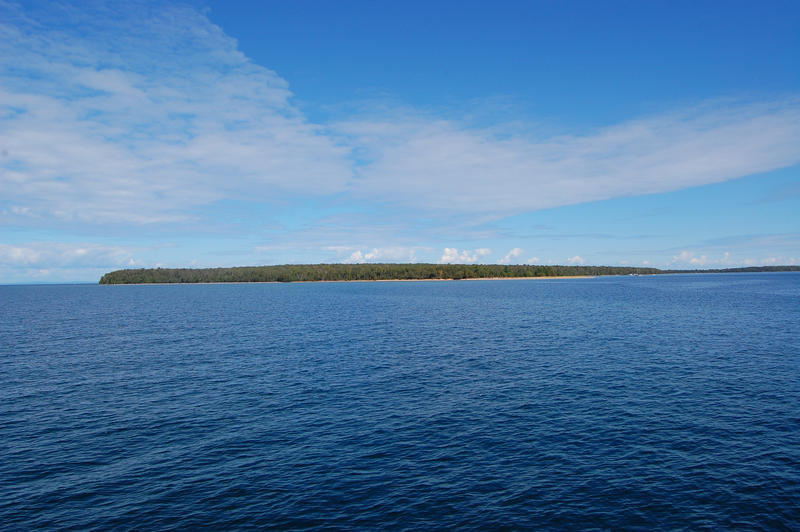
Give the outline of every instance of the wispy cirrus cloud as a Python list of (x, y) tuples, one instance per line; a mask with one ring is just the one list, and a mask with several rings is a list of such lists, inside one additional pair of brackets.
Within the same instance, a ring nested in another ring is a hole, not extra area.
[(237, 50), (236, 42), (195, 9), (183, 6), (139, 3), (111, 4), (99, 2), (87, 5), (55, 4), (31, 13), (11, 3), (3, 3), (0, 29), (0, 168), (6, 203), (46, 217), (80, 220), (92, 223), (122, 222), (135, 223), (187, 220), (190, 208), (224, 198), (258, 198), (264, 202), (288, 194), (323, 195), (341, 190), (350, 176), (347, 149), (340, 146), (318, 126), (308, 123), (291, 103), (287, 82), (273, 72), (253, 63)]
[(44, 268), (104, 265), (102, 266), (133, 266), (137, 264), (133, 249), (121, 246), (113, 246), (91, 243), (34, 242), (18, 245), (0, 244), (0, 267), (11, 268)]
[(241, 54), (235, 41), (191, 6), (142, 3), (109, 4), (98, 2), (77, 6), (57, 4), (31, 10), (3, 2), (0, 35), (0, 167), (6, 211), (93, 223), (181, 222), (197, 216), (196, 209), (226, 198), (268, 202), (278, 199), (338, 195), (410, 207), (443, 220), (466, 214), (486, 220), (521, 212), (630, 195), (657, 193), (726, 180), (800, 163), (800, 99), (793, 96), (761, 102), (720, 101), (568, 135), (526, 134), (517, 122), (483, 129), (406, 108), (361, 111), (349, 120), (323, 126), (309, 122), (292, 102), (287, 81)]
[(378, 119), (369, 117), (340, 124), (338, 128), (352, 136), (353, 142), (364, 148), (365, 165), (361, 169), (356, 194), (388, 198), (419, 207), (449, 212), (491, 213), (501, 215), (625, 196), (658, 193), (723, 181), (800, 163), (800, 98), (788, 97), (767, 102), (717, 101), (690, 108), (631, 121), (588, 132), (535, 139), (518, 133), (505, 134), (502, 126), (484, 130), (465, 127), (453, 120), (438, 119), (406, 110)]

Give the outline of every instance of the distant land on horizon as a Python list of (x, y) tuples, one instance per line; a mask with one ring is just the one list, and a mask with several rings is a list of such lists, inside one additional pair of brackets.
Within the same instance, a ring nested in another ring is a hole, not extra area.
[(452, 280), (473, 279), (574, 277), (620, 275), (645, 275), (689, 273), (791, 272), (800, 270), (800, 265), (742, 267), (721, 269), (665, 270), (654, 268), (611, 266), (516, 265), (483, 264), (382, 263), (333, 264), (311, 264), (231, 267), (225, 268), (149, 268), (116, 270), (103, 275), (98, 284), (216, 283), (347, 281), (416, 280)]

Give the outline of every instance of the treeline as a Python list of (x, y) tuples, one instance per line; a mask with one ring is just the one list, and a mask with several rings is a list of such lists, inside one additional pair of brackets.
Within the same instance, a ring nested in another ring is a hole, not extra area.
[(99, 284), (185, 283), (241, 282), (349, 281), (439, 279), (583, 276), (646, 274), (662, 273), (654, 268), (591, 266), (495, 265), (433, 264), (419, 263), (409, 264), (316, 264), (194, 269), (169, 269), (165, 268), (120, 270), (104, 274)]
[(495, 265), (433, 264), (419, 263), (407, 264), (388, 263), (384, 264), (315, 264), (193, 269), (170, 269), (164, 268), (119, 270), (105, 274), (100, 280), (100, 284), (189, 283), (246, 282), (356, 281), (381, 280), (448, 279), (537, 277), (595, 276), (610, 275), (638, 275), (676, 273), (722, 273), (800, 271), (800, 266), (769, 266), (700, 270), (661, 270), (653, 268), (598, 266), (522, 265)]

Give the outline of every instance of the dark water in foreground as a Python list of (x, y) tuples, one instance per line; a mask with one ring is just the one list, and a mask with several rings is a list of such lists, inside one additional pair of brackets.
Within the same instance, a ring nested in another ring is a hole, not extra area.
[(174, 286), (1, 286), (0, 302), (0, 527), (11, 529), (73, 528), (162, 529), (201, 527), (349, 528), (598, 529), (800, 529), (800, 273), (602, 278), (585, 280)]

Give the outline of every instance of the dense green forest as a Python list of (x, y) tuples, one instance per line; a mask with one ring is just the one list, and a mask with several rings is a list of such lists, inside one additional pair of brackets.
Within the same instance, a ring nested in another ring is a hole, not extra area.
[(800, 266), (783, 266), (729, 269), (725, 270), (660, 270), (653, 268), (590, 266), (499, 265), (427, 264), (423, 263), (405, 264), (388, 263), (384, 264), (315, 264), (193, 269), (135, 269), (119, 270), (105, 274), (100, 280), (100, 284), (181, 283), (242, 282), (350, 281), (385, 280), (448, 279), (585, 276), (678, 273), (772, 271), (800, 271)]

